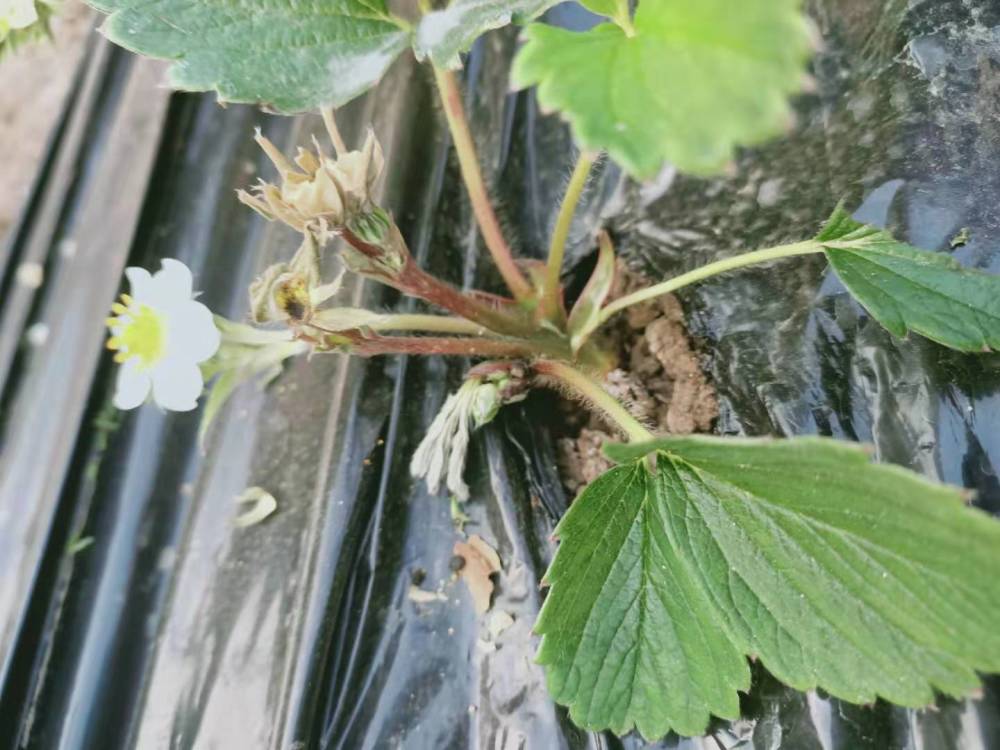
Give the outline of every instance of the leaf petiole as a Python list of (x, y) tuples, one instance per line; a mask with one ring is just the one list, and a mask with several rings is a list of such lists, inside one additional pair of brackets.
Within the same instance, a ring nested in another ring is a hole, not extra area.
[(645, 288), (619, 298), (602, 309), (594, 328), (604, 323), (615, 314), (628, 307), (671, 293), (691, 284), (696, 283), (725, 272), (748, 266), (801, 255), (820, 253), (824, 251), (823, 245), (814, 239), (801, 242), (761, 249), (716, 261), (666, 281)]
[(584, 373), (565, 363), (551, 360), (538, 360), (531, 365), (543, 384), (560, 386), (581, 398), (595, 408), (626, 435), (630, 443), (650, 441), (654, 437), (621, 403), (604, 389), (602, 385)]
[(551, 237), (548, 257), (542, 291), (540, 312), (542, 316), (551, 320), (560, 315), (560, 276), (565, 252), (565, 248), (574, 215), (591, 170), (596, 160), (596, 155), (586, 151), (581, 151), (566, 190)]
[(517, 266), (510, 248), (504, 236), (486, 188), (474, 143), (465, 114), (461, 91), (454, 74), (435, 65), (433, 69), (443, 107), (459, 161), (461, 173), (467, 189), (474, 212), (486, 245), (507, 285), (518, 301), (528, 301), (533, 295), (533, 289)]

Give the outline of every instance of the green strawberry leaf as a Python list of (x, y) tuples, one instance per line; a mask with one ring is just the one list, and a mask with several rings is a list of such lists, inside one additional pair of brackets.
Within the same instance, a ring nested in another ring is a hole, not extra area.
[(414, 49), (418, 58), (422, 60), (428, 58), (437, 66), (456, 69), (460, 64), (459, 54), (468, 50), (476, 39), (487, 31), (505, 26), (514, 21), (531, 20), (555, 4), (560, 0), (454, 0), (445, 9), (429, 13), (422, 18), (417, 28), (414, 41)]
[(175, 61), (170, 70), (171, 84), (180, 90), (217, 91), (221, 101), (261, 103), (279, 111), (290, 112), (341, 105), (373, 86), (409, 42), (410, 33), (388, 13), (383, 0), (328, 0), (322, 3), (304, 3), (286, 0), (88, 0), (95, 8), (111, 15), (102, 29), (111, 41), (141, 54)]
[(621, 27), (631, 32), (632, 30), (630, 10), (628, 0), (580, 0), (582, 5), (592, 12), (596, 14), (608, 17)]
[(612, 17), (624, 11), (627, 13), (628, 9), (628, 0), (580, 0), (581, 4), (593, 13), (608, 17)]
[[(927, 706), (938, 691), (959, 697), (979, 687), (977, 671), (1000, 671), (1000, 524), (963, 503), (959, 492), (895, 467), (872, 464), (862, 447), (818, 438), (777, 441), (689, 437), (658, 440), (647, 444), (608, 447), (609, 456), (627, 463), (608, 472), (584, 490), (557, 527), (561, 545), (545, 579), (552, 586), (535, 629), (544, 636), (539, 653), (552, 693), (580, 726), (623, 733), (635, 727), (649, 739), (673, 730), (690, 736), (704, 732), (711, 714), (730, 719), (739, 712), (737, 691), (749, 689), (749, 670), (744, 656), (756, 657), (780, 680), (800, 690), (819, 688), (847, 701), (866, 704), (879, 697), (906, 706)], [(656, 456), (656, 470), (649, 470), (646, 454)]]
[(666, 160), (684, 171), (704, 174), (721, 170), (731, 158), (734, 146), (756, 144), (782, 131), (791, 117), (787, 96), (799, 89), (810, 50), (810, 34), (797, 0), (698, 0), (641, 0), (634, 19), (634, 33), (608, 23), (581, 34), (541, 24), (532, 24), (526, 31), (527, 41), (515, 60), (513, 78), (517, 86), (538, 85), (538, 97), (543, 106), (560, 111), (570, 122), (579, 145), (587, 149), (604, 149), (633, 175), (647, 178), (655, 175)]
[(581, 727), (593, 730), (610, 729), (621, 736), (635, 727), (648, 739), (658, 738), (671, 729), (690, 735), (703, 733), (711, 714), (734, 719), (739, 717), (738, 691), (750, 688), (750, 671), (742, 655), (721, 632), (724, 623), (703, 586), (687, 573), (670, 534), (669, 509), (655, 495), (655, 485), (642, 460), (609, 470), (585, 489), (556, 528), (562, 543), (545, 579), (552, 587), (534, 629), (543, 636), (537, 662), (546, 666), (548, 686), (555, 700), (570, 707), (570, 717)]
[(849, 291), (879, 323), (896, 336), (901, 337), (912, 331), (951, 348), (968, 352), (990, 351), (1000, 348), (1000, 277), (964, 267), (947, 254), (919, 250), (895, 239), (887, 231), (855, 221), (839, 206), (816, 239), (823, 247), (830, 264)]

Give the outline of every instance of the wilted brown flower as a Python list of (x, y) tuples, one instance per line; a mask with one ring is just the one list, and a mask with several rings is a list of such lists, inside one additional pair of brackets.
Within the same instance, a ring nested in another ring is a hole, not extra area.
[[(311, 299), (315, 290), (321, 289), (318, 250), (315, 238), (308, 231), (304, 236), (301, 244), (291, 261), (271, 265), (249, 286), (251, 317), (257, 323), (281, 320), (302, 319), (316, 302)], [(328, 296), (332, 296), (339, 284), (339, 277), (336, 286)]]
[(362, 328), (379, 323), (384, 316), (363, 309), (343, 307), (322, 308), (341, 288), (344, 270), (328, 283), (320, 283), (317, 249), (315, 241), (307, 232), (300, 247), (290, 262), (271, 265), (252, 283), (249, 290), (252, 320), (256, 323), (282, 322), (307, 332), (311, 329), (328, 333)]
[(280, 173), (280, 185), (262, 181), (250, 191), (238, 190), (239, 199), (269, 220), (278, 220), (300, 232), (311, 234), (323, 243), (340, 228), (357, 216), (368, 211), (372, 205), (371, 195), (384, 167), (384, 158), (380, 145), (370, 129), (361, 151), (348, 151), (335, 158), (326, 157), (314, 139), (315, 153), (300, 148), (293, 164), (258, 130), (255, 138)]

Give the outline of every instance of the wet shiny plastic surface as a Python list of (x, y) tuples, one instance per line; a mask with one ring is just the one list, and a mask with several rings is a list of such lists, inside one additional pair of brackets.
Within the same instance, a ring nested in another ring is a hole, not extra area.
[[(643, 748), (942, 748), (1000, 747), (1000, 692), (992, 681), (979, 702), (943, 701), (934, 712), (853, 706), (784, 688), (760, 671), (740, 722), (716, 725), (706, 738), (669, 738), (654, 745), (576, 730), (548, 697), (530, 629), (544, 595), (537, 584), (555, 547), (548, 537), (566, 505), (538, 401), (510, 408), (474, 442), (468, 474), (473, 495), (466, 529), (494, 544), (504, 564), (493, 609), (511, 613), (515, 624), (490, 643), (462, 583), (449, 583), (454, 531), (447, 501), (429, 495), (408, 476), (409, 456), (446, 395), (460, 380), (464, 363), (409, 357), (361, 361), (332, 356), (294, 362), (271, 390), (240, 389), (209, 435), (203, 456), (196, 444), (198, 415), (165, 415), (150, 406), (108, 422), (109, 368), (100, 364), (83, 416), (63, 425), (77, 445), (64, 475), (44, 556), (0, 693), (0, 747), (63, 748)], [(965, 226), (971, 240), (954, 252), (963, 262), (1000, 272), (1000, 9), (987, 0), (931, 2), (821, 0), (811, 8), (826, 44), (815, 65), (816, 92), (799, 101), (800, 120), (787, 138), (740, 158), (733, 176), (710, 182), (671, 176), (640, 190), (608, 168), (596, 178), (574, 229), (573, 257), (584, 258), (594, 226), (607, 220), (623, 255), (661, 277), (728, 253), (810, 235), (840, 197), (917, 245), (940, 250)], [(866, 317), (819, 262), (806, 259), (724, 277), (683, 297), (725, 406), (719, 430), (730, 433), (823, 434), (875, 443), (879, 457), (978, 491), (982, 506), (1000, 511), (998, 358), (959, 356), (923, 341), (894, 341)], [(258, 269), (294, 248), (294, 237), (253, 217), (230, 192), (267, 168), (249, 138), (257, 125), (284, 148), (322, 131), (318, 118), (283, 120), (234, 106), (222, 111), (207, 97), (175, 96), (164, 123), (129, 263), (149, 265), (168, 255), (191, 264), (207, 304), (235, 318), (245, 313), (244, 287)], [(455, 283), (491, 278), (424, 73), (401, 62), (377, 91), (343, 112), (344, 134), (354, 138), (372, 118), (392, 164), (386, 198), (419, 258)], [(557, 118), (540, 116), (530, 96), (507, 94), (506, 68), (515, 35), (500, 33), (483, 39), (467, 66), (473, 124), (506, 221), (523, 253), (539, 257), (573, 158), (571, 144)], [(235, 496), (253, 484), (274, 493), (279, 511), (259, 526), (237, 529)], [(344, 292), (377, 305), (408, 305), (365, 285)], [(31, 514), (32, 500), (13, 491), (0, 496), (0, 508)], [(408, 593), (413, 582), (446, 593), (443, 601), (415, 602)], [(28, 440), (27, 428), (4, 422), (4, 441)], [(575, 26), (589, 19), (562, 6), (554, 19)], [(92, 545), (69, 555), (66, 542), (92, 536)], [(21, 357), (19, 383), (31, 376), (34, 359)]]

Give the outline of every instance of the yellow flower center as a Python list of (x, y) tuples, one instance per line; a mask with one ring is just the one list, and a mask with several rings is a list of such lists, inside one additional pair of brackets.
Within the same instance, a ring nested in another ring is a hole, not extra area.
[(143, 369), (147, 369), (156, 363), (162, 356), (165, 343), (166, 324), (162, 316), (145, 304), (135, 305), (127, 294), (122, 294), (122, 303), (115, 303), (111, 309), (118, 317), (108, 318), (107, 323), (113, 334), (107, 343), (107, 348), (118, 351), (113, 359), (120, 364), (132, 358), (138, 358)]

